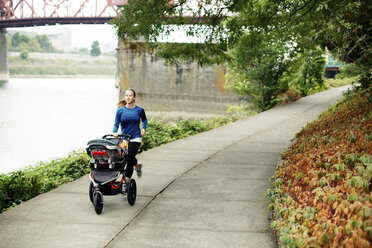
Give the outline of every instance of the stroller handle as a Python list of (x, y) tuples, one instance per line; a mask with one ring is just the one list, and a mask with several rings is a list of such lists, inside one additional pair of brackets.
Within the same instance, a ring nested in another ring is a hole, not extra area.
[(109, 139), (118, 138), (128, 140), (130, 139), (131, 135), (125, 134), (119, 134), (116, 136), (115, 136), (112, 134), (107, 134), (103, 136), (102, 139)]

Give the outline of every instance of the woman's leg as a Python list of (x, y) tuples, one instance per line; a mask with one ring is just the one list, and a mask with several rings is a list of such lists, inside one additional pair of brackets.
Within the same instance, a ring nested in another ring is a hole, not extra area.
[(139, 142), (129, 142), (128, 151), (128, 160), (127, 167), (125, 171), (126, 182), (129, 182), (132, 176), (133, 172), (133, 166), (136, 166), (137, 164), (137, 160), (135, 156), (136, 156), (141, 143)]

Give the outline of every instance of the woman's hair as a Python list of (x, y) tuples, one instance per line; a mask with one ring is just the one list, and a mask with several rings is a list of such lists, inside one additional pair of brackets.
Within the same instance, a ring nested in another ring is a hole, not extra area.
[(133, 89), (129, 88), (128, 90), (132, 91), (133, 92), (133, 96), (136, 97), (136, 93)]
[[(128, 103), (124, 100), (122, 100), (117, 103), (118, 108), (119, 108), (127, 104)], [(136, 97), (136, 93), (133, 89), (129, 88), (128, 90), (132, 91), (133, 92), (133, 96)]]
[(118, 108), (119, 108), (127, 104), (128, 103), (124, 100), (120, 101), (117, 103)]

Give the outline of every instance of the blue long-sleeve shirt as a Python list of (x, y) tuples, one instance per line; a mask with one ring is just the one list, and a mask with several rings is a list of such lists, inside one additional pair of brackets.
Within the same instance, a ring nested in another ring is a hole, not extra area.
[(146, 129), (147, 124), (147, 120), (146, 115), (144, 109), (138, 106), (136, 106), (132, 109), (127, 108), (126, 106), (122, 106), (117, 110), (115, 120), (113, 131), (113, 134), (117, 132), (119, 128), (119, 125), (121, 125), (121, 133), (123, 134), (127, 134), (131, 135), (131, 139), (133, 139), (141, 137), (141, 130), (139, 126), (139, 125), (142, 120), (142, 129)]

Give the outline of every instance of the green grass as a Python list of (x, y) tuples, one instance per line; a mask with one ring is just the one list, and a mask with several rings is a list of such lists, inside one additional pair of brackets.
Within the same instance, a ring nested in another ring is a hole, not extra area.
[(10, 76), (25, 75), (115, 75), (116, 71), (116, 62), (113, 60), (105, 60), (94, 58), (91, 60), (79, 60), (59, 59), (55, 59), (29, 58), (24, 60), (19, 57), (14, 57), (9, 57), (9, 72)]
[(331, 79), (326, 79), (326, 85), (332, 87), (339, 87), (352, 84), (352, 83), (357, 81), (357, 77), (352, 77), (348, 78), (337, 79), (329, 78)]

